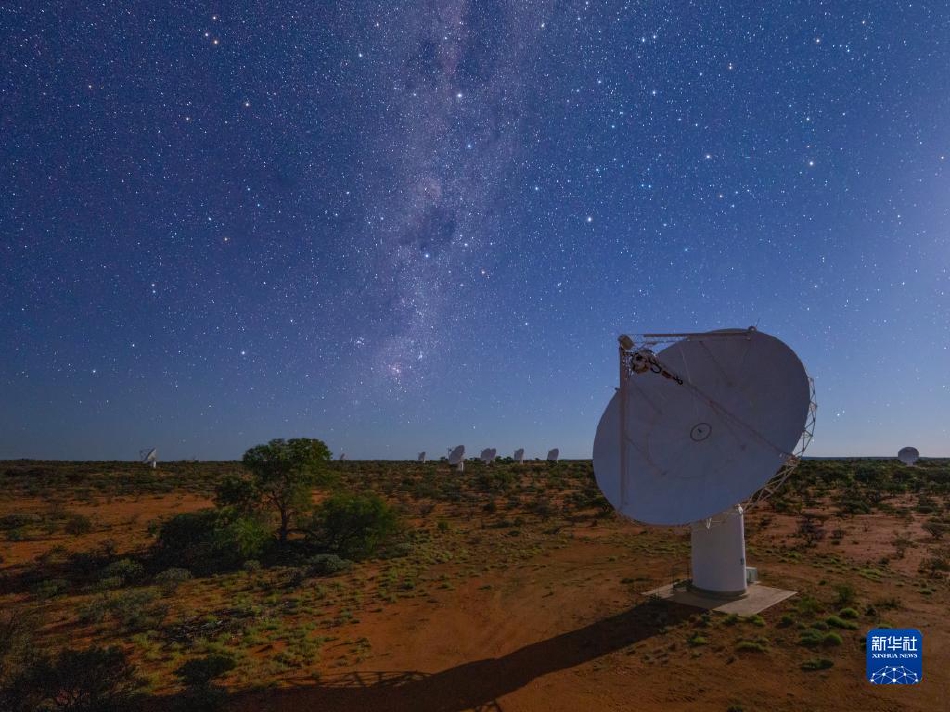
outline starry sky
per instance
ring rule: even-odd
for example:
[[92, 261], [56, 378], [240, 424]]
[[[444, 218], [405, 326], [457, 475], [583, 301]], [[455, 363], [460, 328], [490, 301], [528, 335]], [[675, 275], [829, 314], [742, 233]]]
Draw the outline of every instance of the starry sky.
[[889, 455], [910, 444], [927, 456], [950, 454], [950, 7], [940, 2], [581, 2], [570, 0], [87, 3], [12, 1], [0, 10], [0, 458], [132, 459], [146, 446], [158, 446], [161, 459], [230, 459], [273, 437], [317, 436], [352, 459], [438, 456], [456, 444], [541, 457], [553, 446], [565, 457], [589, 457], [597, 421], [615, 387], [617, 334], [756, 326], [791, 345], [816, 381], [819, 410], [812, 455]]

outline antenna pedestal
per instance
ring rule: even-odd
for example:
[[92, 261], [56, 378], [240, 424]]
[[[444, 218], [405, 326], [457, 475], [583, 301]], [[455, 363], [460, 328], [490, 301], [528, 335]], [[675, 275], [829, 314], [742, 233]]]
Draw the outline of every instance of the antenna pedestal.
[[744, 515], [741, 506], [736, 506], [717, 515], [709, 527], [705, 520], [691, 524], [691, 550], [692, 588], [705, 594], [726, 598], [742, 597], [747, 592], [747, 581], [744, 536]]

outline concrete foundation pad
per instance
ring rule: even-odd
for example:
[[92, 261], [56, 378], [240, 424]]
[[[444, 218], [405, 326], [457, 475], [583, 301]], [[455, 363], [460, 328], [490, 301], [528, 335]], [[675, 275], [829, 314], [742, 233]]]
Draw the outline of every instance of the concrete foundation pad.
[[668, 585], [646, 592], [645, 595], [676, 603], [724, 613], [751, 616], [759, 613], [794, 595], [797, 592], [764, 586], [759, 584], [752, 584], [747, 587], [747, 594], [741, 598], [727, 599], [702, 594], [681, 585]]

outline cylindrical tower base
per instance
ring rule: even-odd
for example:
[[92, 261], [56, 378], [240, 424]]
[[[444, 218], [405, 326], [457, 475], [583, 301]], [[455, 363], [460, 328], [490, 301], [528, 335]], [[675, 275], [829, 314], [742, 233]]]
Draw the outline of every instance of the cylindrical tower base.
[[715, 516], [708, 528], [704, 520], [691, 525], [692, 587], [704, 593], [725, 597], [739, 597], [745, 595], [747, 587], [744, 536], [744, 515], [740, 505]]

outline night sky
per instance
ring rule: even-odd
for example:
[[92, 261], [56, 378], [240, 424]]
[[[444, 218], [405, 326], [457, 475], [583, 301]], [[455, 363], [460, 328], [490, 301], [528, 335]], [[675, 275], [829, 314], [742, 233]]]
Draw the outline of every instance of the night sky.
[[839, 2], [533, 2], [529, 0], [382, 2], [77, 3], [28, 1], [0, 4], [0, 458], [131, 459], [145, 446], [158, 446], [161, 459], [239, 457], [246, 448], [274, 437], [317, 436], [352, 459], [439, 456], [455, 444], [542, 457], [553, 446], [565, 457], [589, 457], [597, 421], [617, 382], [616, 337], [621, 333], [756, 326], [791, 345], [815, 379], [819, 412], [812, 455], [891, 455], [911, 444], [925, 456], [950, 455], [950, 12], [947, 3]]

